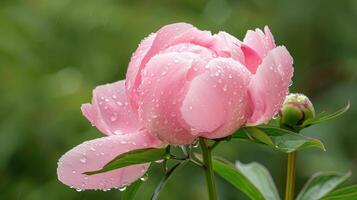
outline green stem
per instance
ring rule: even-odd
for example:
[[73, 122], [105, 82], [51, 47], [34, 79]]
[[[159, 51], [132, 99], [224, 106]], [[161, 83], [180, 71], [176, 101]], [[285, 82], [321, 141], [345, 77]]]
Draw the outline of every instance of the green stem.
[[293, 200], [294, 196], [295, 181], [296, 165], [296, 152], [290, 152], [292, 153], [288, 153], [287, 162], [287, 168], [286, 185], [285, 200]]
[[218, 199], [217, 194], [215, 183], [214, 173], [213, 171], [212, 164], [212, 160], [211, 151], [208, 144], [207, 139], [201, 138], [199, 138], [199, 143], [202, 150], [203, 161], [204, 163], [204, 167], [206, 179], [208, 189], [209, 199], [212, 200], [216, 200]]

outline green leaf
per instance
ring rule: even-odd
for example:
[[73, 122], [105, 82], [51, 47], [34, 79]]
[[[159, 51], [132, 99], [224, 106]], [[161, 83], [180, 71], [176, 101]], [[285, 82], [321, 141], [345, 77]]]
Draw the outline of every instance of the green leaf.
[[214, 171], [228, 182], [247, 195], [250, 199], [255, 200], [276, 200], [280, 199], [274, 183], [268, 171], [261, 165], [257, 163], [245, 164], [238, 163], [236, 169], [232, 164], [221, 161], [217, 159], [213, 159], [213, 167]]
[[332, 120], [340, 116], [346, 112], [350, 107], [350, 103], [348, 101], [348, 104], [343, 108], [331, 114], [327, 115], [321, 115], [311, 119], [306, 120], [302, 125], [303, 127], [308, 126], [325, 122]]
[[304, 186], [300, 192], [296, 200], [317, 200], [324, 196], [333, 190], [347, 179], [349, 178], [351, 174], [350, 172], [346, 173], [342, 173], [330, 172], [326, 173], [319, 172], [312, 176], [309, 180]]
[[321, 141], [284, 129], [278, 127], [268, 126], [259, 126], [255, 127], [244, 127], [240, 129], [231, 136], [231, 138], [245, 140], [257, 143], [266, 145], [274, 149], [287, 153], [313, 147], [318, 148], [325, 150], [324, 146]]
[[339, 189], [329, 193], [328, 195], [327, 195], [320, 199], [323, 200], [357, 200], [357, 185], [352, 185], [354, 186], [350, 186]]
[[139, 180], [136, 181], [129, 186], [123, 191], [122, 191], [120, 195], [121, 195], [121, 199], [124, 200], [133, 200], [135, 197], [136, 193], [140, 187], [143, 181]]
[[159, 184], [156, 188], [151, 198], [151, 200], [158, 200], [160, 194], [162, 190], [165, 186], [169, 180], [172, 176], [173, 172], [182, 167], [187, 163], [187, 160], [179, 163], [178, 163], [175, 165], [169, 170], [166, 173], [162, 179]]
[[238, 162], [236, 164], [237, 169], [241, 171], [261, 192], [265, 198], [265, 199], [270, 200], [276, 200], [280, 199], [279, 195], [274, 182], [268, 170], [263, 166], [258, 163], [254, 162], [253, 163], [245, 164]]
[[142, 149], [131, 151], [128, 152], [120, 155], [115, 158], [107, 164], [101, 169], [96, 171], [89, 172], [85, 172], [86, 175], [91, 175], [105, 172], [124, 167], [132, 165], [147, 163], [155, 161], [164, 159], [166, 153], [165, 149], [148, 148], [146, 149]]

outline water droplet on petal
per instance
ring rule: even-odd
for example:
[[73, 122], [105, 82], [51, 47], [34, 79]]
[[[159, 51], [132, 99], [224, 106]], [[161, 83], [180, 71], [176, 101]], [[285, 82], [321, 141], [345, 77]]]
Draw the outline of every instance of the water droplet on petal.
[[127, 187], [128, 186], [121, 186], [123, 187], [119, 187], [119, 191], [125, 191]]
[[224, 84], [223, 91], [227, 91], [227, 87], [229, 86], [225, 85]]
[[146, 181], [148, 178], [148, 174], [144, 174], [140, 179], [142, 181]]
[[84, 164], [85, 163], [87, 162], [87, 158], [86, 157], [82, 157], [81, 159], [80, 157], [80, 162]]

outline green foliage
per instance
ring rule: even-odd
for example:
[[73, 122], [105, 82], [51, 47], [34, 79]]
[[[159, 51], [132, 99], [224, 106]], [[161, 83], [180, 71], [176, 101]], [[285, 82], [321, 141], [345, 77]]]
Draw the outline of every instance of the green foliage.
[[283, 151], [281, 152], [287, 153], [313, 147], [313, 148], [317, 148], [325, 150], [324, 146], [321, 141], [284, 129], [272, 126], [260, 126], [256, 127], [244, 127], [240, 129], [230, 137], [234, 139], [239, 139], [252, 142], [266, 145], [276, 150]]
[[337, 187], [344, 182], [351, 176], [351, 172], [345, 173], [341, 173], [331, 172], [327, 173], [319, 172], [312, 176], [302, 189], [296, 199], [297, 200], [317, 200], [323, 197], [327, 194], [332, 191]]
[[184, 166], [187, 162], [188, 161], [184, 161], [176, 164], [165, 173], [165, 174], [156, 188], [151, 198], [151, 200], [158, 200], [161, 192], [165, 186], [172, 176], [174, 174], [172, 173], [178, 170], [178, 169]]
[[132, 200], [134, 199], [137, 192], [142, 184], [143, 181], [142, 180], [138, 180], [136, 181], [129, 186], [127, 186], [127, 188], [123, 191], [122, 191], [120, 196], [121, 198], [121, 200]]
[[101, 173], [128, 166], [138, 164], [148, 163], [156, 161], [165, 159], [166, 151], [166, 149], [146, 148], [148, 149], [140, 149], [128, 152], [120, 155], [115, 158], [107, 164], [101, 169], [96, 171], [91, 172], [87, 172], [84, 174], [91, 175]]
[[350, 107], [350, 103], [348, 101], [348, 104], [346, 106], [331, 114], [327, 114], [329, 115], [322, 113], [317, 116], [317, 117], [310, 119], [306, 120], [303, 124], [302, 126], [308, 126], [316, 124], [324, 123], [330, 121], [339, 117], [343, 114], [348, 111]]
[[214, 159], [213, 162], [213, 168], [215, 172], [239, 190], [246, 194], [250, 199], [255, 200], [265, 200], [263, 199], [271, 200], [275, 200], [280, 199], [277, 190], [273, 181], [268, 171], [261, 165], [257, 163], [245, 164], [238, 163], [236, 167], [229, 163]]
[[336, 191], [331, 192], [323, 197], [322, 196], [321, 200], [356, 200], [357, 198], [357, 185], [353, 185], [351, 186], [350, 186], [335, 190]]

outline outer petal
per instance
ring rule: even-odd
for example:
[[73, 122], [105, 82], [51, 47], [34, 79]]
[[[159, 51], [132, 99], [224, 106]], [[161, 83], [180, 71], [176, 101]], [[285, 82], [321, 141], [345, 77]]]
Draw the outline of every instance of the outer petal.
[[93, 91], [93, 95], [92, 104], [83, 104], [81, 108], [83, 113], [91, 123], [97, 127], [100, 131], [107, 135], [116, 134], [126, 133], [138, 130], [142, 127], [139, 122], [137, 112], [132, 109], [128, 102], [128, 100], [125, 92], [124, 81], [119, 81], [114, 83], [105, 85], [99, 86]]
[[147, 65], [143, 74], [143, 82], [139, 89], [139, 115], [148, 130], [152, 133], [156, 134], [159, 138], [172, 144], [187, 144], [192, 143], [196, 136], [191, 135], [189, 127], [185, 127], [185, 124], [180, 121], [182, 121], [179, 110], [189, 79], [195, 76], [195, 73], [199, 73], [206, 63], [206, 62], [197, 55], [193, 53], [174, 53], [165, 53], [153, 57]]
[[57, 171], [58, 179], [65, 184], [75, 188], [83, 190], [88, 189], [95, 189], [106, 190], [113, 188], [121, 187], [129, 184], [133, 182], [144, 174], [150, 164], [143, 164], [130, 166], [115, 170], [99, 174], [89, 176], [82, 174], [85, 172], [98, 170], [117, 156], [128, 151], [145, 148], [154, 147], [159, 147], [162, 143], [149, 134], [138, 132], [133, 133], [124, 135], [114, 135], [100, 138], [85, 142], [77, 146], [65, 154], [59, 159]]
[[292, 65], [293, 61], [291, 56], [287, 50], [284, 46], [279, 46], [268, 53], [268, 54], [264, 59], [262, 63], [257, 70], [256, 74], [252, 78], [251, 82], [249, 86], [249, 91], [251, 98], [253, 106], [253, 112], [248, 121], [249, 124], [254, 125], [260, 124], [265, 122], [269, 120], [277, 113], [283, 102], [288, 92], [288, 88], [293, 74], [293, 69]]
[[268, 27], [269, 26], [265, 26], [264, 30], [264, 34], [260, 29], [256, 29], [255, 31], [248, 30], [243, 41], [243, 43], [254, 49], [259, 55], [262, 58], [264, 58], [271, 49], [275, 48], [275, 44], [274, 39]]
[[126, 88], [128, 92], [129, 90], [128, 95], [132, 94], [133, 88], [137, 88], [134, 84], [137, 78], [137, 76], [140, 76], [140, 71], [142, 67], [142, 61], [150, 49], [154, 40], [155, 40], [157, 33], [152, 33], [154, 34], [151, 34], [143, 40], [142, 40], [137, 49], [133, 54], [129, 63], [126, 75]]
[[[177, 24], [172, 24], [165, 26], [158, 31], [154, 40], [152, 41], [150, 49], [147, 49], [146, 53], [141, 62], [139, 66], [135, 70], [129, 69], [127, 70], [132, 72], [127, 74], [127, 86], [126, 86], [128, 93], [130, 96], [131, 102], [136, 109], [137, 106], [137, 91], [136, 91], [139, 86], [141, 82], [141, 71], [149, 60], [158, 53], [163, 50], [164, 50], [170, 46], [182, 43], [205, 44], [209, 43], [211, 36], [210, 32], [205, 31], [201, 31], [193, 27], [192, 25], [184, 23], [175, 23]], [[133, 66], [129, 65], [130, 69]], [[133, 70], [137, 73], [132, 73]]]
[[238, 62], [230, 58], [218, 58], [212, 60], [207, 66], [207, 71], [192, 80], [188, 91], [182, 104], [181, 111], [183, 119], [191, 128], [191, 134], [198, 136], [202, 136], [210, 138], [215, 138], [224, 137], [230, 134], [245, 123], [247, 118], [248, 112], [247, 105], [248, 101], [247, 88], [250, 78], [250, 73], [245, 67]]

